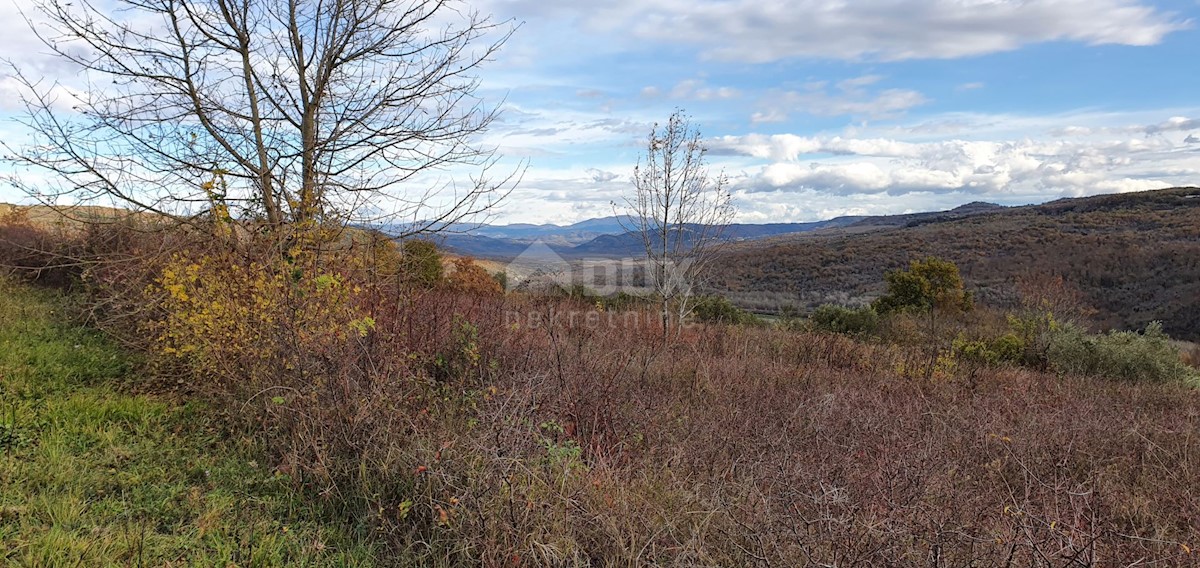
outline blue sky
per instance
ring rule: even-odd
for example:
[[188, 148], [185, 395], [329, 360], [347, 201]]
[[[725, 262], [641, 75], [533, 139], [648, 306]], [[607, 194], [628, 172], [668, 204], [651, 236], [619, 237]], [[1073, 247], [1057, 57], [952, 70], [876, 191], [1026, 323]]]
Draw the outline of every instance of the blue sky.
[[[1200, 3], [1193, 0], [837, 0], [594, 0], [587, 2], [477, 0], [468, 6], [521, 24], [502, 52], [481, 72], [483, 100], [503, 105], [503, 116], [486, 137], [510, 166], [528, 161], [523, 181], [495, 213], [496, 222], [569, 222], [611, 214], [623, 195], [650, 126], [682, 107], [708, 140], [711, 167], [729, 174], [741, 222], [809, 221], [846, 214], [878, 214], [950, 208], [976, 199], [1017, 205], [1062, 197], [1200, 184], [1200, 36]], [[18, 59], [32, 45], [11, 12], [29, 0], [18, 0], [0, 13], [5, 56]], [[0, 112], [14, 110], [0, 78]]]

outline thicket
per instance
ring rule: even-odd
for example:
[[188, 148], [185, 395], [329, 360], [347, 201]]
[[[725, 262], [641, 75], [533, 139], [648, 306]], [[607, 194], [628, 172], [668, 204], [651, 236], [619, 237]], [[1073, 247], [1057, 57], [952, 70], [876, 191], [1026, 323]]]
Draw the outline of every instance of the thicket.
[[1085, 324], [1092, 313], [1079, 291], [1059, 277], [1024, 277], [1018, 281], [1021, 308], [1005, 312], [992, 309], [976, 309], [955, 264], [935, 257], [911, 263], [909, 269], [889, 272], [885, 276], [887, 292], [869, 307], [854, 308], [832, 304], [821, 305], [804, 320], [798, 319], [793, 308], [784, 314], [781, 327], [842, 334], [862, 339], [875, 338], [897, 344], [923, 348], [930, 354], [926, 373], [943, 372], [958, 366], [974, 375], [980, 367], [1022, 366], [1037, 370], [1133, 381], [1173, 381], [1200, 386], [1200, 371], [1188, 363], [1191, 354], [1169, 339], [1158, 322], [1149, 324], [1142, 333], [1114, 331], [1104, 334], [1090, 333]]
[[751, 313], [735, 306], [727, 299], [721, 296], [713, 295], [698, 296], [694, 301], [692, 316], [695, 320], [706, 323], [717, 323], [739, 325], [757, 325], [762, 323], [758, 317]]
[[1163, 331], [1160, 323], [1154, 321], [1141, 332], [1121, 331], [1111, 331], [1106, 334], [1090, 334], [1076, 326], [1068, 324], [1053, 332], [1049, 340], [1048, 358], [1050, 366], [1058, 372], [1097, 376], [1136, 381], [1166, 382], [1171, 381], [1185, 382], [1200, 387], [1200, 372], [1184, 363], [1177, 348]]
[[819, 331], [844, 334], [861, 337], [866, 337], [876, 333], [880, 325], [880, 317], [873, 307], [867, 306], [856, 308], [827, 304], [819, 307], [810, 315], [809, 320], [813, 329]]

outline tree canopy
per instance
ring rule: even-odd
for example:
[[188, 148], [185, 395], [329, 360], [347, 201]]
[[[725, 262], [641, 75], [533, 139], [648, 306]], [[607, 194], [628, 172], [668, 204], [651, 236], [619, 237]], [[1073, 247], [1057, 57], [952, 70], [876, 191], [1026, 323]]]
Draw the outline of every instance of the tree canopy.
[[[65, 194], [76, 202], [105, 200], [140, 209], [174, 214], [215, 203], [274, 225], [318, 219], [384, 220], [399, 216], [409, 219], [408, 232], [438, 227], [489, 208], [512, 176], [494, 180], [486, 174], [496, 157], [478, 138], [498, 115], [477, 96], [478, 71], [514, 31], [451, 0], [117, 0], [112, 4], [79, 0], [38, 0], [35, 31], [54, 54], [80, 70], [78, 84], [50, 84], [17, 68], [11, 74], [23, 85], [24, 123], [34, 138], [29, 145], [6, 147], [11, 161], [40, 175], [14, 177], [14, 183], [48, 203]], [[202, 184], [214, 176], [223, 176], [227, 184]]]
[[965, 291], [962, 279], [956, 264], [950, 261], [931, 257], [920, 260], [913, 260], [907, 270], [897, 270], [886, 273], [887, 292], [874, 302], [873, 306], [879, 313], [885, 313], [909, 310], [925, 312], [933, 310], [956, 312], [971, 310], [973, 303], [970, 294]]

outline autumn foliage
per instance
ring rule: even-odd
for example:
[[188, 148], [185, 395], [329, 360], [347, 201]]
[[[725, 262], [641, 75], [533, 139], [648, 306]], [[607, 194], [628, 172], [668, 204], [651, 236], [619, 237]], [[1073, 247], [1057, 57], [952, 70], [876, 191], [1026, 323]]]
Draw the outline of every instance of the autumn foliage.
[[463, 293], [477, 295], [497, 295], [503, 292], [500, 282], [483, 268], [478, 265], [470, 258], [463, 257], [453, 260], [453, 269], [448, 278], [448, 285], [451, 290]]

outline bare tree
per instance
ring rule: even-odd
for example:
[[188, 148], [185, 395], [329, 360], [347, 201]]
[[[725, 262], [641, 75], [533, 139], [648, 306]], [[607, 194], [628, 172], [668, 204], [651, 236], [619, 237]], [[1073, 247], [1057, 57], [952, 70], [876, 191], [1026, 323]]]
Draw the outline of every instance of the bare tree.
[[634, 192], [625, 199], [625, 229], [641, 237], [647, 261], [645, 277], [660, 303], [664, 338], [668, 338], [673, 316], [680, 327], [694, 307], [694, 301], [723, 235], [735, 212], [725, 175], [710, 176], [705, 159], [706, 150], [698, 130], [682, 110], [676, 110], [664, 125], [655, 124], [647, 140], [647, 151], [634, 171]]
[[[498, 158], [478, 140], [497, 115], [476, 96], [479, 68], [494, 55], [515, 29], [506, 23], [495, 23], [451, 0], [117, 0], [115, 9], [87, 0], [40, 0], [29, 23], [53, 53], [78, 68], [82, 83], [45, 81], [13, 66], [12, 74], [25, 86], [23, 121], [34, 137], [29, 145], [6, 148], [7, 157], [25, 170], [41, 173], [38, 183], [13, 175], [15, 184], [47, 203], [66, 193], [76, 202], [110, 201], [140, 210], [174, 214], [216, 204], [276, 227], [284, 224], [334, 220], [368, 222], [407, 218], [406, 233], [440, 227], [488, 209], [505, 191], [514, 173], [493, 181], [487, 174]], [[474, 171], [465, 184], [453, 181], [464, 166]], [[224, 184], [203, 183], [216, 177]]]

